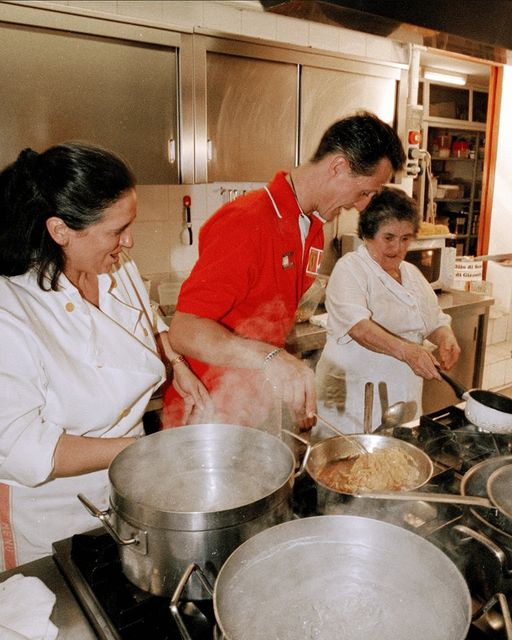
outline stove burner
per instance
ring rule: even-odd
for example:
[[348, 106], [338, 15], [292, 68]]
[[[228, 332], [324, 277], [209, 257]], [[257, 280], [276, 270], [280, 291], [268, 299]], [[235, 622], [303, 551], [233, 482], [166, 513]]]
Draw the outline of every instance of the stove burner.
[[[181, 640], [181, 636], [169, 608], [170, 602], [169, 598], [155, 596], [136, 587], [125, 577], [121, 567], [117, 546], [109, 534], [100, 529], [92, 532], [73, 536], [68, 549], [59, 546], [67, 541], [54, 544], [55, 560], [69, 578], [70, 562], [78, 570], [70, 581], [72, 587], [85, 610], [100, 639], [104, 640], [139, 640], [144, 637], [153, 640]], [[213, 636], [214, 623], [213, 601], [204, 601], [183, 603], [179, 610], [193, 640], [211, 640]], [[94, 607], [99, 606], [100, 614], [90, 606], [89, 597], [94, 601]], [[100, 620], [107, 621], [106, 626]], [[81, 578], [84, 584], [79, 584]]]

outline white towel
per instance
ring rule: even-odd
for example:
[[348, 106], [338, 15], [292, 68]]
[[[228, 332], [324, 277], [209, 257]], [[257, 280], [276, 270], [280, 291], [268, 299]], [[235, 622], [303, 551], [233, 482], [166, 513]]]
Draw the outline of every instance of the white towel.
[[322, 313], [324, 314], [319, 314], [311, 316], [309, 320], [309, 322], [315, 325], [325, 328], [327, 327], [327, 322], [328, 314], [326, 313]]
[[38, 577], [26, 577], [21, 574], [16, 574], [0, 584], [0, 638], [8, 640], [55, 640], [59, 629], [49, 620], [57, 597]]

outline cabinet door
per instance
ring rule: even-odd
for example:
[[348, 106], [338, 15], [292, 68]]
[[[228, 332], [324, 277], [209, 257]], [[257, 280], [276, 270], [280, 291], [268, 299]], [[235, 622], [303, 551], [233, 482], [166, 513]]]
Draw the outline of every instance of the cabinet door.
[[386, 122], [392, 125], [395, 118], [397, 79], [373, 76], [338, 70], [303, 66], [301, 72], [301, 118], [300, 141], [300, 163], [309, 160], [314, 153], [325, 130], [337, 120], [358, 110], [367, 110], [373, 112]]
[[207, 53], [207, 126], [208, 148], [208, 182], [221, 181], [269, 181], [278, 170], [291, 168], [295, 164], [297, 116], [297, 65], [211, 52]]
[[[475, 387], [475, 380], [479, 378], [479, 372], [475, 370], [479, 362], [478, 356], [482, 341], [486, 339], [482, 330], [482, 315], [468, 314], [463, 317], [454, 317], [452, 321], [452, 327], [461, 349], [461, 355], [456, 365], [447, 373], [467, 389]], [[446, 382], [442, 381], [431, 380], [424, 382], [423, 395], [423, 413], [426, 414], [444, 408], [461, 401]]]
[[40, 151], [54, 144], [70, 140], [81, 140], [107, 147], [127, 159], [135, 172], [138, 182], [147, 184], [178, 183], [178, 163], [170, 164], [168, 158], [168, 140], [177, 140], [177, 52], [174, 48], [47, 29], [1, 26], [2, 53], [0, 60], [0, 72], [2, 91], [0, 127], [0, 159], [2, 166], [13, 161], [25, 146]]

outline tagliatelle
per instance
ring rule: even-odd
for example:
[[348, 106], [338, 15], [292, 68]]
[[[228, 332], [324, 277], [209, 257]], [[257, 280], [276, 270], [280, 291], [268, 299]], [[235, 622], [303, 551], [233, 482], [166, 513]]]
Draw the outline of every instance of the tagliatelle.
[[420, 472], [414, 459], [407, 453], [398, 447], [383, 448], [367, 454], [363, 454], [352, 460], [348, 459], [338, 460], [327, 463], [321, 470], [318, 476], [320, 482], [337, 491], [350, 494], [368, 491], [398, 491], [414, 487], [419, 480]]

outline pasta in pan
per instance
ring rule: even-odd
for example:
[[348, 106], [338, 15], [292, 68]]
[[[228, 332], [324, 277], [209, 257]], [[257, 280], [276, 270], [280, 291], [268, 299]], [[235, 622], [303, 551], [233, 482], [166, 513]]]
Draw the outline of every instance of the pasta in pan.
[[317, 479], [323, 484], [334, 490], [349, 494], [372, 491], [398, 491], [411, 488], [417, 484], [420, 474], [417, 464], [411, 456], [398, 447], [391, 447], [360, 455], [353, 459], [345, 459], [328, 462], [321, 470]]

